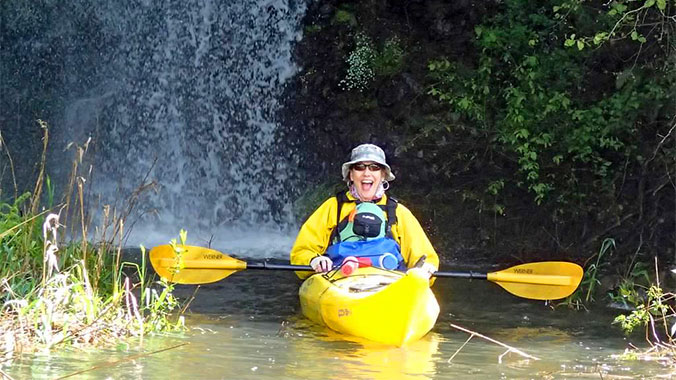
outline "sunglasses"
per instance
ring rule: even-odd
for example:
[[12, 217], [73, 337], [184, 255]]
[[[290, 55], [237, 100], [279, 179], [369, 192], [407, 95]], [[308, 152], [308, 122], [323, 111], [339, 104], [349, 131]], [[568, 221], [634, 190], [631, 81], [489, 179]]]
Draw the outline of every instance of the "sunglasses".
[[370, 171], [374, 172], [382, 170], [382, 168], [380, 165], [373, 163], [367, 165], [362, 163], [353, 164], [351, 168], [357, 171], [363, 171], [368, 168]]

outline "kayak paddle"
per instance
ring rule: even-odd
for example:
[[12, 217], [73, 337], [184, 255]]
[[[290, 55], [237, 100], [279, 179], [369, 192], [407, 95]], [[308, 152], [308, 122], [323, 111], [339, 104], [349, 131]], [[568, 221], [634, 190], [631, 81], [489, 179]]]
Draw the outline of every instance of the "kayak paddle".
[[[219, 281], [238, 271], [249, 269], [305, 271], [313, 271], [309, 265], [298, 265], [259, 263], [250, 263], [234, 258], [215, 250], [197, 246], [177, 245], [179, 252], [175, 252], [171, 245], [162, 245], [153, 248], [150, 252], [150, 260], [152, 265], [157, 273], [171, 282], [182, 284], [203, 284]], [[469, 272], [447, 272], [437, 271], [432, 276], [489, 280], [496, 283], [512, 294], [524, 298], [542, 300], [553, 300], [567, 297], [576, 290], [583, 276], [583, 270], [579, 265], [568, 262], [553, 261], [522, 264], [496, 272], [487, 273]]]

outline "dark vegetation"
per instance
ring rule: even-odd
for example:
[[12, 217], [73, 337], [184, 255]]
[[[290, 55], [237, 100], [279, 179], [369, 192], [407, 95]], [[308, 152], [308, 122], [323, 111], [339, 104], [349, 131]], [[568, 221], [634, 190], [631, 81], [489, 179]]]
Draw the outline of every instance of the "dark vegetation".
[[309, 183], [324, 184], [321, 199], [334, 190], [324, 182], [328, 176], [339, 188], [339, 167], [349, 150], [358, 143], [373, 142], [384, 147], [397, 176], [390, 192], [412, 208], [424, 224], [445, 261], [475, 262], [484, 258], [493, 262], [565, 259], [588, 265], [594, 262], [604, 239], [614, 238], [614, 249], [604, 256], [603, 263], [613, 262], [617, 276], [628, 277], [638, 261], [651, 261], [655, 255], [663, 266], [674, 262], [676, 199], [674, 176], [676, 150], [674, 87], [674, 2], [645, 2], [528, 1], [522, 0], [474, 2], [468, 1], [386, 0], [378, 1], [313, 1], [305, 21], [305, 39], [298, 45], [297, 59], [304, 66], [291, 89], [286, 123], [295, 126], [290, 139], [308, 153], [298, 162], [309, 174]]

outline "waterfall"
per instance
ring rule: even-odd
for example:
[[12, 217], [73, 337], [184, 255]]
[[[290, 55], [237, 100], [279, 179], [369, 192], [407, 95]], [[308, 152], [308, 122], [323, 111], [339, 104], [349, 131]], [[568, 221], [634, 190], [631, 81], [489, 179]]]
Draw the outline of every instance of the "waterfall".
[[[177, 236], [178, 228], [187, 228], [194, 244], [203, 243], [211, 239], [225, 247], [227, 239], [243, 238], [243, 231], [256, 232], [282, 230], [291, 222], [289, 171], [292, 154], [279, 137], [281, 126], [277, 119], [285, 83], [298, 71], [292, 59], [293, 46], [302, 36], [300, 24], [307, 5], [303, 1], [283, 0], [169, 0], [165, 1], [131, 0], [62, 2], [51, 0], [33, 3], [16, 1], [3, 4], [2, 15], [6, 27], [0, 33], [23, 53], [14, 53], [14, 57], [40, 56], [43, 64], [49, 64], [51, 75], [42, 86], [59, 99], [50, 103], [53, 129], [59, 150], [69, 141], [82, 141], [92, 135], [96, 148], [92, 188], [106, 202], [120, 201], [133, 192], [146, 177], [158, 182], [157, 192], [145, 195], [138, 211], [145, 214], [134, 227], [131, 243], [153, 244]], [[24, 78], [4, 80], [3, 89], [34, 80], [38, 63], [34, 61], [18, 71]], [[290, 245], [290, 233], [279, 233], [287, 240], [255, 238], [261, 243]], [[1, 62], [3, 75], [12, 71], [12, 63]], [[33, 35], [19, 35], [33, 22]], [[25, 20], [10, 19], [13, 12]]]

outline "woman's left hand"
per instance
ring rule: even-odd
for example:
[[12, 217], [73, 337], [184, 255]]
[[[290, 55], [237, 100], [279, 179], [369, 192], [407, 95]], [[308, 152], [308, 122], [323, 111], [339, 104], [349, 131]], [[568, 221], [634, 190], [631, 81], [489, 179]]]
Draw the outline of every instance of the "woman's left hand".
[[422, 275], [427, 278], [430, 278], [437, 270], [437, 269], [433, 264], [427, 263], [423, 263], [422, 266], [414, 268], [410, 268], [407, 272], [412, 271], [416, 271]]

